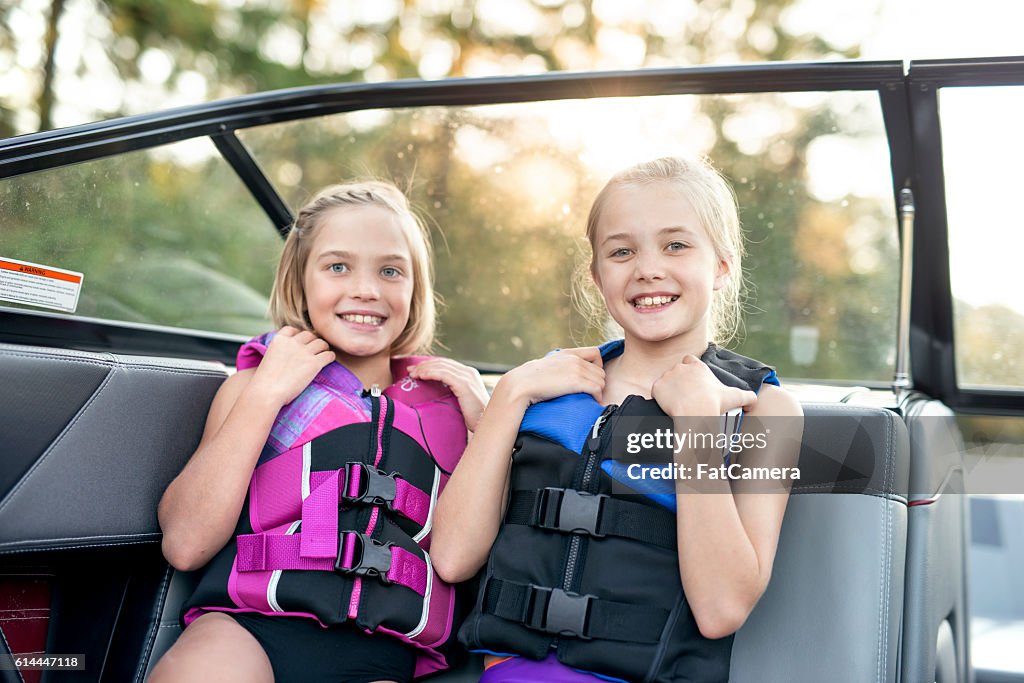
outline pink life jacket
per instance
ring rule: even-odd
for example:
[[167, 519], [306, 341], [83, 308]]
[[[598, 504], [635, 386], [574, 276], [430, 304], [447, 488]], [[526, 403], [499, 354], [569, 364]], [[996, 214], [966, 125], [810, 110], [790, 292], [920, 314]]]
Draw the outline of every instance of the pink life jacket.
[[[437, 498], [466, 445], [466, 429], [457, 401], [445, 384], [410, 379], [407, 368], [427, 357], [406, 357], [392, 359], [393, 386], [365, 393], [359, 380], [346, 367], [333, 362], [291, 403], [281, 409], [254, 472], [233, 541], [209, 562], [195, 592], [182, 608], [185, 626], [205, 611], [244, 612], [309, 617], [326, 626], [352, 621], [364, 631], [394, 636], [418, 648], [417, 677], [448, 667], [442, 648], [455, 640], [455, 591], [434, 573], [428, 553], [432, 515]], [[238, 370], [259, 365], [273, 332], [247, 342], [238, 352]]]

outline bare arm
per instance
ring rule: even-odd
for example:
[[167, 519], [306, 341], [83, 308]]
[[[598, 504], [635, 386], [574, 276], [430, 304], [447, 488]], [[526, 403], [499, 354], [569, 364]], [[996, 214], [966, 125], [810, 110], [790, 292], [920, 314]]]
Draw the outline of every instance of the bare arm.
[[158, 506], [158, 519], [163, 533], [162, 550], [167, 560], [177, 569], [188, 571], [204, 566], [229, 540], [237, 522], [254, 468], [279, 410], [297, 396], [322, 367], [335, 359], [327, 344], [311, 333], [284, 328], [273, 340], [259, 368], [240, 371], [225, 381], [214, 398], [200, 444], [182, 472], [169, 485]]
[[471, 578], [483, 565], [497, 536], [507, 503], [512, 451], [525, 411], [531, 404], [569, 393], [583, 392], [600, 397], [605, 382], [599, 351], [595, 348], [567, 350], [526, 364], [507, 373], [498, 383], [470, 442], [438, 502], [431, 539], [431, 559], [441, 579], [453, 583]]
[[431, 543], [431, 556], [434, 566], [441, 578], [451, 583], [463, 581], [473, 576], [485, 562], [498, 531], [507, 501], [512, 450], [522, 418], [529, 403], [513, 395], [508, 386], [499, 381], [471, 440], [440, 497], [435, 514]]
[[172, 565], [181, 570], [192, 570], [204, 565], [227, 543], [237, 522], [253, 470], [280, 407], [254, 391], [247, 391], [255, 370], [244, 370], [227, 379], [218, 392], [211, 406], [203, 436], [198, 448], [181, 473], [167, 488], [158, 507], [158, 517], [163, 534], [162, 548], [165, 556]]
[[[710, 638], [721, 638], [738, 630], [746, 620], [766, 588], [770, 578], [789, 489], [778, 481], [754, 482], [731, 482], [727, 480], [702, 480], [693, 489], [680, 482], [678, 486], [677, 530], [680, 573], [686, 596], [702, 634]], [[756, 404], [743, 421], [744, 432], [770, 430], [765, 447], [746, 450], [739, 459], [749, 466], [794, 467], [797, 461], [802, 430], [802, 413], [799, 403], [785, 391], [773, 386], [764, 386]], [[695, 454], [698, 461], [721, 463], [721, 454]]]

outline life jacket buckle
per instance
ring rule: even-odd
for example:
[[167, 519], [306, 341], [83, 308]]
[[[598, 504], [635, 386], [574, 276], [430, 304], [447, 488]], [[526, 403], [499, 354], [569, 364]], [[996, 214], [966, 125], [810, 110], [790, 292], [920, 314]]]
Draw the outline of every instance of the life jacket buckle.
[[605, 537], [597, 530], [604, 503], [609, 496], [602, 494], [596, 494], [570, 489], [548, 487], [538, 492], [535, 513], [536, 524], [539, 528], [577, 534], [585, 534], [598, 538]]
[[[397, 494], [396, 472], [387, 473], [382, 470], [371, 467], [361, 462], [350, 462], [345, 465], [346, 473], [346, 494], [341, 496], [343, 502], [349, 505], [359, 504], [376, 505], [384, 505], [391, 509]], [[348, 495], [349, 483], [358, 478], [358, 492], [354, 495]], [[358, 474], [353, 470], [358, 470]]]
[[[334, 567], [335, 571], [342, 574], [351, 574], [379, 579], [384, 584], [392, 583], [387, 575], [391, 568], [392, 560], [391, 547], [394, 545], [390, 542], [381, 542], [367, 534], [354, 531], [343, 531], [339, 535], [338, 553]], [[351, 552], [351, 566], [346, 566], [345, 556]]]
[[[575, 637], [585, 640], [592, 639], [587, 634], [587, 626], [592, 600], [597, 596], [590, 594], [580, 594], [566, 591], [559, 588], [549, 588], [531, 585], [530, 595], [531, 613], [527, 625], [538, 630], [555, 635]], [[545, 596], [547, 596], [546, 606], [541, 609], [535, 609], [542, 603]]]

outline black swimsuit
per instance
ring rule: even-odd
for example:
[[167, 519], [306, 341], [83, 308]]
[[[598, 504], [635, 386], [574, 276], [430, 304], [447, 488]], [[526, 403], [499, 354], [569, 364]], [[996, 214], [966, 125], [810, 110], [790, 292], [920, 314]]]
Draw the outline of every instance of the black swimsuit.
[[405, 683], [412, 681], [416, 660], [416, 649], [388, 636], [367, 634], [347, 623], [325, 629], [310, 618], [240, 613], [229, 613], [231, 617], [254, 636], [263, 648], [271, 663], [276, 683], [297, 683], [311, 681], [319, 683], [370, 683], [374, 681], [394, 681]]

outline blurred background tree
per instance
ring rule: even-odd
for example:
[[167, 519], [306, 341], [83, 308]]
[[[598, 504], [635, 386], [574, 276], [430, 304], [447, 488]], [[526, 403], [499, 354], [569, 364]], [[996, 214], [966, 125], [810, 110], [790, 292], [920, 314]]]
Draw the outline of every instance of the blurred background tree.
[[[5, 82], [8, 92], [1, 91], [7, 125], [20, 133], [146, 110], [186, 101], [201, 101], [252, 92], [320, 83], [614, 68], [845, 57], [857, 57], [857, 45], [835, 47], [814, 34], [793, 32], [784, 20], [794, 0], [745, 1], [646, 0], [627, 6], [610, 0], [270, 0], [259, 2], [183, 0], [171, 3], [154, 0], [5, 0], [0, 6], [0, 61], [20, 75]], [[77, 99], [102, 80], [102, 98]]]
[[[859, 45], [826, 40], [797, 21], [797, 0], [640, 0], [374, 0], [178, 0], [0, 0], [0, 134], [17, 133], [279, 88], [325, 83], [789, 60], [859, 57]], [[240, 136], [294, 209], [320, 185], [354, 175], [382, 175], [407, 186], [419, 206], [434, 219], [439, 292], [447, 299], [441, 338], [451, 354], [476, 361], [518, 362], [570, 341], [594, 342], [607, 332], [572, 309], [567, 295], [574, 264], [584, 256], [578, 238], [589, 202], [614, 168], [591, 164], [588, 144], [570, 144], [549, 124], [559, 109], [539, 107], [518, 112], [499, 108], [403, 111], [333, 117], [240, 132]], [[878, 105], [872, 96], [801, 101], [771, 95], [677, 98], [690, 126], [662, 149], [707, 153], [735, 184], [751, 249], [746, 265], [752, 284], [739, 350], [765, 358], [789, 375], [887, 380], [891, 375], [895, 325], [895, 224]], [[94, 297], [85, 299], [87, 314], [200, 328], [220, 319], [222, 331], [250, 333], [267, 324], [255, 312], [269, 285], [274, 249], [269, 226], [230, 179], [230, 171], [212, 156], [153, 152], [115, 168], [74, 171], [83, 187], [94, 186], [71, 216], [56, 209], [54, 185], [67, 189], [66, 178], [26, 177], [0, 191], [4, 222], [0, 248], [44, 261], [63, 243], [63, 266], [88, 265]], [[867, 191], [855, 180], [829, 192], [816, 188], [814, 158], [844, 140], [846, 147], [882, 149], [874, 186]], [[130, 240], [108, 230], [110, 255], [104, 256], [92, 227], [114, 214], [131, 217]], [[129, 297], [102, 263], [134, 263], [140, 283]], [[185, 298], [172, 305], [165, 285], [145, 290], [157, 261]], [[633, 110], [621, 108], [600, 133], [612, 145]], [[145, 187], [128, 199], [127, 185], [110, 179], [128, 169]], [[40, 241], [40, 225], [60, 225], [61, 240]], [[224, 298], [223, 311], [211, 311], [184, 295], [189, 292], [204, 302]], [[665, 117], [665, 105], [646, 105], [635, 116]], [[239, 286], [224, 294], [215, 276], [224, 272]], [[53, 220], [42, 222], [46, 202], [53, 203]], [[257, 242], [263, 255], [254, 261], [248, 245]], [[794, 339], [812, 348], [794, 356]]]

